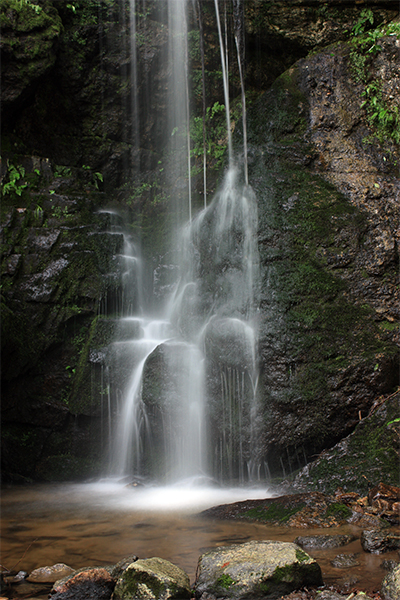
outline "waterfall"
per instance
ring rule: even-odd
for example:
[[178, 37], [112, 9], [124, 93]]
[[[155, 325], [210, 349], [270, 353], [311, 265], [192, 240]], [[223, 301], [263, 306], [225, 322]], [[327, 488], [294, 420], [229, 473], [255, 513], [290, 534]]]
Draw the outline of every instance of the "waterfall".
[[[168, 125], [172, 140], [171, 147], [174, 160], [174, 177], [184, 178], [187, 185], [186, 224], [177, 219], [176, 228], [171, 234], [173, 255], [177, 261], [175, 282], [154, 313], [144, 301], [140, 254], [130, 235], [123, 231], [124, 243], [120, 258], [124, 265], [124, 279], [117, 339], [108, 351], [108, 373], [118, 372], [118, 376], [107, 375], [115, 395], [107, 394], [107, 405], [114, 403], [117, 419], [112, 432], [111, 472], [115, 475], [148, 476], [159, 481], [175, 481], [183, 478], [206, 475], [223, 482], [256, 480], [263, 476], [265, 469], [260, 448], [259, 409], [257, 398], [258, 371], [257, 356], [257, 304], [258, 256], [256, 239], [257, 225], [257, 201], [248, 181], [246, 164], [244, 184], [238, 165], [234, 163], [229, 109], [228, 48], [223, 41], [218, 4], [215, 0], [224, 87], [229, 155], [229, 168], [219, 189], [211, 202], [195, 215], [191, 206], [188, 59], [186, 2], [168, 1], [168, 63], [170, 70]], [[131, 17], [131, 40], [134, 44], [136, 20]], [[134, 146], [138, 142], [138, 124], [134, 129]], [[137, 78], [137, 66], [131, 65], [132, 78]], [[183, 206], [176, 212], [181, 215], [186, 212]], [[131, 50], [132, 60], [136, 61], [136, 52]], [[131, 9], [135, 10], [135, 1], [131, 0]], [[138, 105], [132, 102], [132, 112]]]
[[225, 100], [226, 118], [228, 142], [229, 163], [232, 167], [233, 154], [230, 114], [229, 90], [227, 66], [227, 54], [225, 54], [223, 38], [222, 34], [218, 0], [214, 0], [217, 21], [219, 40], [220, 45], [221, 63], [223, 79], [224, 96]]
[[130, 0], [130, 41], [131, 85], [131, 113], [132, 119], [133, 163], [136, 171], [140, 168], [139, 151], [139, 118], [138, 95], [137, 53], [137, 47], [136, 14], [136, 0]]

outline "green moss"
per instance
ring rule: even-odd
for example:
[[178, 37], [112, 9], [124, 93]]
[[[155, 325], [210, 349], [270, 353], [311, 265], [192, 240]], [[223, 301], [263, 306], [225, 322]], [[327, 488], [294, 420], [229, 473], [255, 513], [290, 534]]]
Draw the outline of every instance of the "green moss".
[[296, 557], [297, 561], [301, 563], [303, 562], [307, 562], [310, 560], [310, 556], [302, 550], [298, 549], [296, 549]]
[[347, 490], [357, 491], [365, 495], [372, 486], [379, 484], [383, 473], [387, 484], [398, 485], [398, 470], [399, 460], [398, 437], [399, 424], [396, 420], [399, 415], [399, 396], [397, 395], [387, 400], [383, 407], [359, 424], [352, 435], [348, 439], [345, 453], [335, 449], [331, 451], [331, 456], [316, 461], [309, 469], [310, 486], [332, 494], [339, 486]]
[[288, 565], [283, 567], [277, 567], [273, 574], [272, 579], [274, 583], [280, 583], [284, 582], [286, 583], [290, 583], [294, 581], [296, 576], [293, 565]]
[[273, 503], [266, 508], [254, 508], [247, 511], [242, 516], [249, 518], [259, 521], [264, 522], [272, 522], [284, 523], [288, 521], [290, 517], [300, 511], [304, 506], [304, 504], [300, 504], [295, 507], [286, 507], [277, 503]]
[[[394, 22], [365, 31], [365, 23], [358, 22], [353, 29], [353, 39], [351, 40], [349, 57], [350, 71], [356, 82], [363, 84], [363, 90], [361, 94], [364, 99], [361, 105], [366, 113], [366, 119], [373, 133], [365, 141], [370, 142], [377, 141], [381, 144], [391, 153], [393, 145], [400, 143], [400, 113], [397, 105], [390, 101], [391, 95], [389, 98], [385, 97], [379, 71], [374, 71], [372, 67], [374, 56], [382, 50], [381, 41], [383, 37], [391, 35], [400, 35], [400, 23]], [[369, 10], [370, 25], [374, 24], [373, 14]]]
[[340, 520], [345, 520], [351, 516], [352, 512], [347, 506], [341, 503], [331, 503], [327, 508], [325, 515], [327, 517], [332, 516]]
[[228, 590], [233, 584], [234, 586], [236, 582], [232, 579], [230, 575], [224, 573], [216, 580], [215, 585], [216, 587], [221, 588]]

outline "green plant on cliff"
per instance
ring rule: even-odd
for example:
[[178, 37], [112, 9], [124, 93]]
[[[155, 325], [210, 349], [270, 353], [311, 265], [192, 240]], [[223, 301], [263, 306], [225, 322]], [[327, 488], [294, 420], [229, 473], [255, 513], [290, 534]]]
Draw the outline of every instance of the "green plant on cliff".
[[[225, 106], [216, 101], [212, 106], [207, 108], [205, 120], [206, 124], [206, 155], [216, 169], [220, 168], [227, 147], [225, 113]], [[196, 159], [203, 156], [203, 117], [195, 117], [191, 124], [191, 139], [193, 144], [193, 148], [191, 152], [192, 156]], [[202, 167], [198, 167], [200, 171]]]
[[354, 79], [365, 86], [362, 95], [364, 99], [360, 106], [365, 109], [367, 116], [367, 121], [373, 132], [372, 136], [364, 140], [370, 143], [374, 139], [381, 143], [390, 142], [397, 144], [400, 142], [400, 120], [399, 107], [394, 102], [390, 103], [384, 98], [382, 80], [372, 77], [370, 67], [374, 56], [382, 50], [379, 40], [386, 36], [400, 35], [400, 23], [395, 22], [366, 31], [366, 26], [375, 23], [371, 9], [366, 9], [361, 12], [360, 18], [354, 26], [352, 32], [352, 48], [349, 55], [351, 71]]
[[25, 175], [25, 168], [21, 165], [16, 166], [7, 161], [7, 169], [6, 182], [2, 186], [2, 194], [4, 195], [8, 194], [12, 195], [14, 194], [20, 197], [23, 191], [28, 185], [24, 179]]
[[352, 29], [352, 35], [359, 35], [363, 34], [368, 27], [368, 24], [372, 26], [374, 22], [374, 18], [373, 13], [371, 9], [363, 9], [360, 14], [359, 18], [355, 24]]
[[382, 85], [380, 81], [374, 80], [366, 86], [362, 94], [364, 100], [360, 106], [366, 109], [369, 126], [374, 129], [374, 136], [379, 142], [383, 143], [388, 139], [393, 141], [397, 144], [400, 143], [400, 116], [398, 106], [389, 107], [383, 99], [382, 89]]
[[36, 14], [40, 14], [42, 10], [42, 7], [38, 4], [31, 2], [31, 0], [8, 0], [9, 7], [12, 9], [18, 11], [16, 12], [21, 12], [25, 7], [29, 7], [30, 9], [34, 10]]

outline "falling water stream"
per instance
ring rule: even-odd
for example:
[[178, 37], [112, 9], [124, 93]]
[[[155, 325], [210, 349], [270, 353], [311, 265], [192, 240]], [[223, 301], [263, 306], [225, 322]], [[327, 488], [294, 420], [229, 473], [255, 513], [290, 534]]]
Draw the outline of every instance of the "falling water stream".
[[[261, 457], [257, 394], [258, 371], [256, 358], [257, 330], [256, 324], [257, 302], [255, 291], [258, 274], [258, 256], [256, 243], [257, 209], [254, 193], [247, 183], [247, 164], [245, 160], [244, 179], [233, 155], [229, 103], [227, 40], [223, 40], [217, 0], [215, 6], [220, 45], [226, 112], [229, 167], [222, 184], [210, 204], [193, 218], [192, 211], [190, 169], [188, 39], [186, 1], [168, 0], [167, 5], [169, 39], [167, 60], [170, 67], [168, 94], [168, 124], [171, 137], [171, 155], [175, 158], [176, 177], [185, 180], [187, 188], [187, 223], [176, 221], [177, 230], [171, 234], [171, 253], [175, 258], [175, 281], [157, 309], [151, 313], [140, 301], [141, 281], [132, 282], [131, 294], [138, 299], [137, 313], [124, 313], [119, 324], [123, 339], [115, 341], [111, 355], [122, 355], [125, 362], [129, 359], [133, 366], [125, 384], [120, 390], [122, 401], [118, 401], [117, 422], [113, 430], [112, 456], [109, 462], [111, 475], [146, 476], [158, 481], [171, 483], [190, 476], [207, 476], [222, 482], [244, 483], [265, 478], [266, 470]], [[127, 250], [124, 259], [135, 265], [141, 264], [140, 256]], [[136, 51], [132, 50], [132, 74], [136, 77]], [[133, 129], [136, 145], [139, 128], [137, 124]], [[185, 213], [184, 206], [175, 210], [179, 216]], [[134, 272], [128, 267], [126, 271], [128, 280]], [[135, 31], [131, 36], [131, 45], [136, 43]], [[137, 104], [134, 100], [132, 110], [137, 112]], [[131, 17], [131, 29], [135, 27], [135, 20]], [[138, 327], [132, 328], [133, 319]]]

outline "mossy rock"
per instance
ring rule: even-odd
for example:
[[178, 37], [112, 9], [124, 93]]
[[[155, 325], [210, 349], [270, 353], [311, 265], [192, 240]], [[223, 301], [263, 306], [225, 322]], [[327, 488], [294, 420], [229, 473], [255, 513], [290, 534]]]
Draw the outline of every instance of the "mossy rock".
[[56, 44], [62, 31], [62, 22], [57, 10], [46, 0], [37, 4], [33, 2], [24, 2], [17, 0], [0, 0], [0, 10], [2, 33], [2, 48], [3, 84], [2, 88], [3, 100], [2, 110], [9, 115], [9, 111], [14, 111], [32, 92], [33, 84], [53, 67], [56, 60]]
[[361, 494], [367, 493], [369, 489], [383, 480], [389, 484], [398, 485], [398, 472], [400, 456], [399, 439], [399, 418], [400, 394], [396, 393], [358, 424], [354, 432], [309, 465], [298, 474], [295, 480], [296, 486], [305, 486], [309, 489], [314, 489], [328, 493], [332, 493], [339, 487], [347, 491], [356, 491]]
[[182, 569], [163, 559], [155, 557], [156, 558], [140, 559], [129, 566], [122, 574], [115, 587], [113, 597], [117, 600], [168, 600], [190, 598], [191, 594], [189, 577]]
[[217, 597], [259, 599], [263, 598], [274, 599], [307, 585], [322, 585], [321, 570], [317, 562], [295, 544], [271, 541], [252, 542], [217, 548], [200, 556], [197, 571], [195, 586], [195, 594], [198, 599], [204, 594], [210, 594]]

